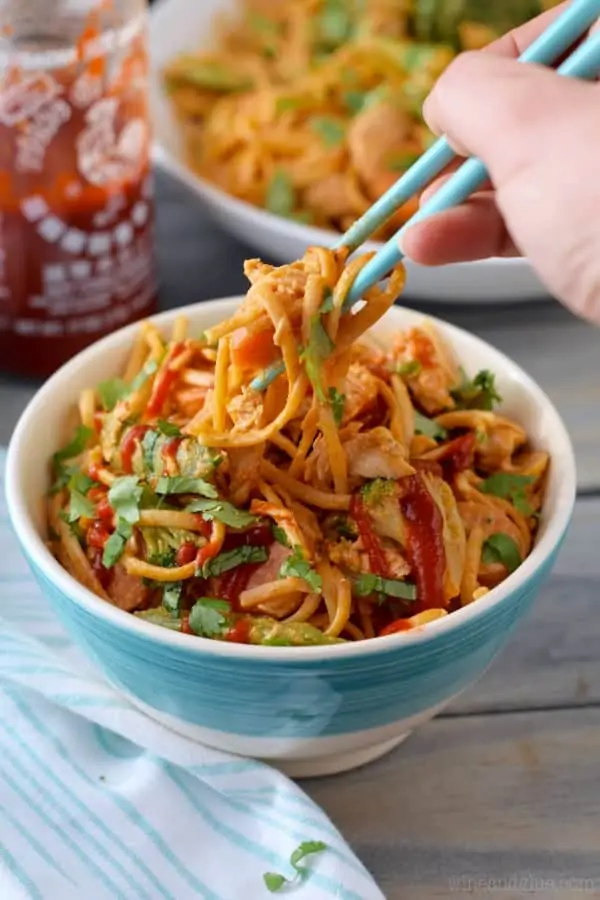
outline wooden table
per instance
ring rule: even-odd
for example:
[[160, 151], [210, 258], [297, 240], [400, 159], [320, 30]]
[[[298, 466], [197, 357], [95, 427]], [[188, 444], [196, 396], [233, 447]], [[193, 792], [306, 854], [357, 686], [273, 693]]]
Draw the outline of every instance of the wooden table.
[[[600, 332], [576, 320], [554, 303], [487, 309], [442, 307], [428, 310], [478, 334], [512, 356], [544, 387], [566, 420], [574, 442], [579, 466], [579, 495], [573, 526], [551, 580], [534, 610], [486, 676], [446, 712], [420, 730], [386, 759], [350, 774], [305, 783], [306, 790], [326, 809], [376, 878], [388, 900], [426, 900], [464, 896], [510, 900], [534, 896], [543, 900], [576, 900], [600, 896], [600, 634], [600, 346]], [[219, 233], [186, 192], [160, 177], [158, 237], [164, 308], [245, 291], [242, 262], [250, 251]], [[36, 385], [0, 378], [0, 443], [6, 443], [19, 414]]]

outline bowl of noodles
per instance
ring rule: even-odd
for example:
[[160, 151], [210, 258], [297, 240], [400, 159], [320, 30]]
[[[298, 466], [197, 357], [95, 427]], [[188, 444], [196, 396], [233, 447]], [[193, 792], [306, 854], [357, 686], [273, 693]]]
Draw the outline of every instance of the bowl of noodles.
[[[288, 262], [301, 257], [310, 245], [331, 245], [423, 152], [433, 140], [420, 115], [423, 101], [444, 69], [461, 49], [478, 48], [553, 3], [542, 0], [516, 0], [482, 3], [478, 0], [362, 0], [354, 3], [343, 0], [238, 0], [191, 3], [186, 0], [160, 0], [151, 14], [151, 41], [153, 65], [152, 86], [157, 162], [200, 196], [222, 227], [273, 261]], [[525, 300], [548, 295], [525, 261], [501, 259], [453, 266], [441, 271], [409, 264], [408, 296], [436, 301], [491, 302], [501, 299]], [[374, 237], [374, 243], [391, 237], [418, 207], [417, 198], [404, 206]]]
[[14, 433], [7, 461], [7, 497], [11, 520], [34, 573], [56, 612], [113, 684], [149, 715], [207, 745], [274, 762], [296, 775], [323, 774], [350, 768], [383, 754], [481, 675], [542, 586], [567, 529], [575, 496], [574, 456], [560, 417], [540, 388], [503, 354], [465, 332], [392, 304], [406, 277], [402, 267], [349, 311], [344, 300], [366, 257], [347, 262], [343, 253], [312, 247], [301, 261], [280, 268], [251, 259], [245, 269], [250, 286], [247, 296], [204, 303], [116, 332], [76, 357], [46, 383], [28, 407]]

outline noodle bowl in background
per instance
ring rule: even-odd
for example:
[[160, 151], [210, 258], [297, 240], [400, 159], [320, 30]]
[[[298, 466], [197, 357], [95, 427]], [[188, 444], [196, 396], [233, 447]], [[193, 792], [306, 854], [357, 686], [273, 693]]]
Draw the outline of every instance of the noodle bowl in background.
[[[158, 625], [218, 640], [280, 646], [327, 644], [368, 639], [414, 629], [480, 599], [519, 567], [530, 552], [542, 504], [549, 453], [532, 449], [522, 426], [493, 410], [500, 401], [493, 373], [484, 369], [469, 380], [439, 334], [428, 323], [397, 333], [386, 348], [368, 335], [401, 290], [405, 271], [397, 269], [386, 288], [373, 288], [358, 311], [343, 312], [344, 300], [366, 256], [347, 263], [344, 253], [314, 248], [300, 262], [278, 268], [253, 260], [245, 265], [251, 288], [235, 315], [198, 335], [189, 332], [185, 318], [177, 318], [169, 341], [149, 322], [143, 326], [123, 375], [82, 391], [79, 404], [80, 425], [71, 443], [54, 455], [54, 482], [49, 501], [50, 547], [70, 573], [106, 601]], [[261, 394], [251, 382], [267, 367], [282, 360], [286, 370]]]

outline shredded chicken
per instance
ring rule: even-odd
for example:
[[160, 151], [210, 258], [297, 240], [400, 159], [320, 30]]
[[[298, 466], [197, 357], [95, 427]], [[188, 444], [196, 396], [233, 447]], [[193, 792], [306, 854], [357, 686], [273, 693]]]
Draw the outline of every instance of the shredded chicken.
[[372, 374], [366, 366], [359, 363], [352, 363], [349, 368], [344, 386], [345, 400], [343, 423], [346, 423], [363, 414], [375, 406], [379, 395], [379, 388], [376, 377]]
[[298, 524], [294, 515], [290, 510], [265, 501], [257, 500], [253, 500], [250, 508], [252, 513], [261, 516], [265, 516], [272, 519], [284, 532], [291, 547], [299, 546], [308, 554], [308, 549], [301, 529]]
[[397, 179], [398, 173], [393, 171], [390, 165], [391, 157], [410, 139], [413, 129], [413, 123], [408, 112], [393, 103], [384, 102], [367, 108], [353, 120], [348, 133], [348, 144], [352, 163], [371, 199], [378, 199]]
[[234, 423], [235, 430], [238, 432], [246, 432], [260, 427], [261, 422], [263, 415], [263, 402], [262, 395], [255, 391], [248, 390], [243, 393], [238, 394], [228, 403], [227, 410]]
[[107, 592], [114, 605], [123, 610], [129, 612], [145, 608], [147, 606], [150, 594], [150, 590], [138, 576], [128, 574], [121, 563], [117, 563], [111, 571], [111, 579]]
[[343, 445], [348, 459], [349, 476], [371, 479], [377, 478], [398, 479], [414, 473], [414, 469], [406, 459], [406, 449], [395, 439], [387, 428], [377, 427], [363, 434], [359, 434]]
[[264, 454], [264, 443], [246, 448], [233, 448], [228, 451], [229, 463], [229, 476], [230, 480], [229, 487], [231, 502], [235, 505], [241, 507], [246, 505], [253, 491], [257, 488], [260, 477], [260, 461]]
[[332, 173], [332, 174], [310, 185], [304, 193], [304, 205], [329, 218], [336, 219], [354, 213], [356, 208], [352, 195], [356, 189], [352, 182], [350, 174], [346, 173]]

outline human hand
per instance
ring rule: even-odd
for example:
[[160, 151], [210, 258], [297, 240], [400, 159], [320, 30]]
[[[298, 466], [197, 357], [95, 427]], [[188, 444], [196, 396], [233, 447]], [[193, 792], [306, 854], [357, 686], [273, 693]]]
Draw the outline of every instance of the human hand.
[[[487, 166], [492, 183], [462, 206], [428, 219], [408, 230], [401, 246], [407, 257], [423, 265], [437, 265], [502, 256], [526, 255], [550, 291], [577, 314], [600, 323], [600, 181], [598, 164], [600, 141], [600, 84], [576, 81], [541, 67], [518, 63], [515, 58], [564, 10], [563, 6], [543, 15], [480, 52], [462, 54], [441, 77], [425, 105], [425, 118], [435, 134], [445, 134], [459, 154], [479, 157]], [[445, 174], [426, 190], [422, 202], [440, 186]]]

